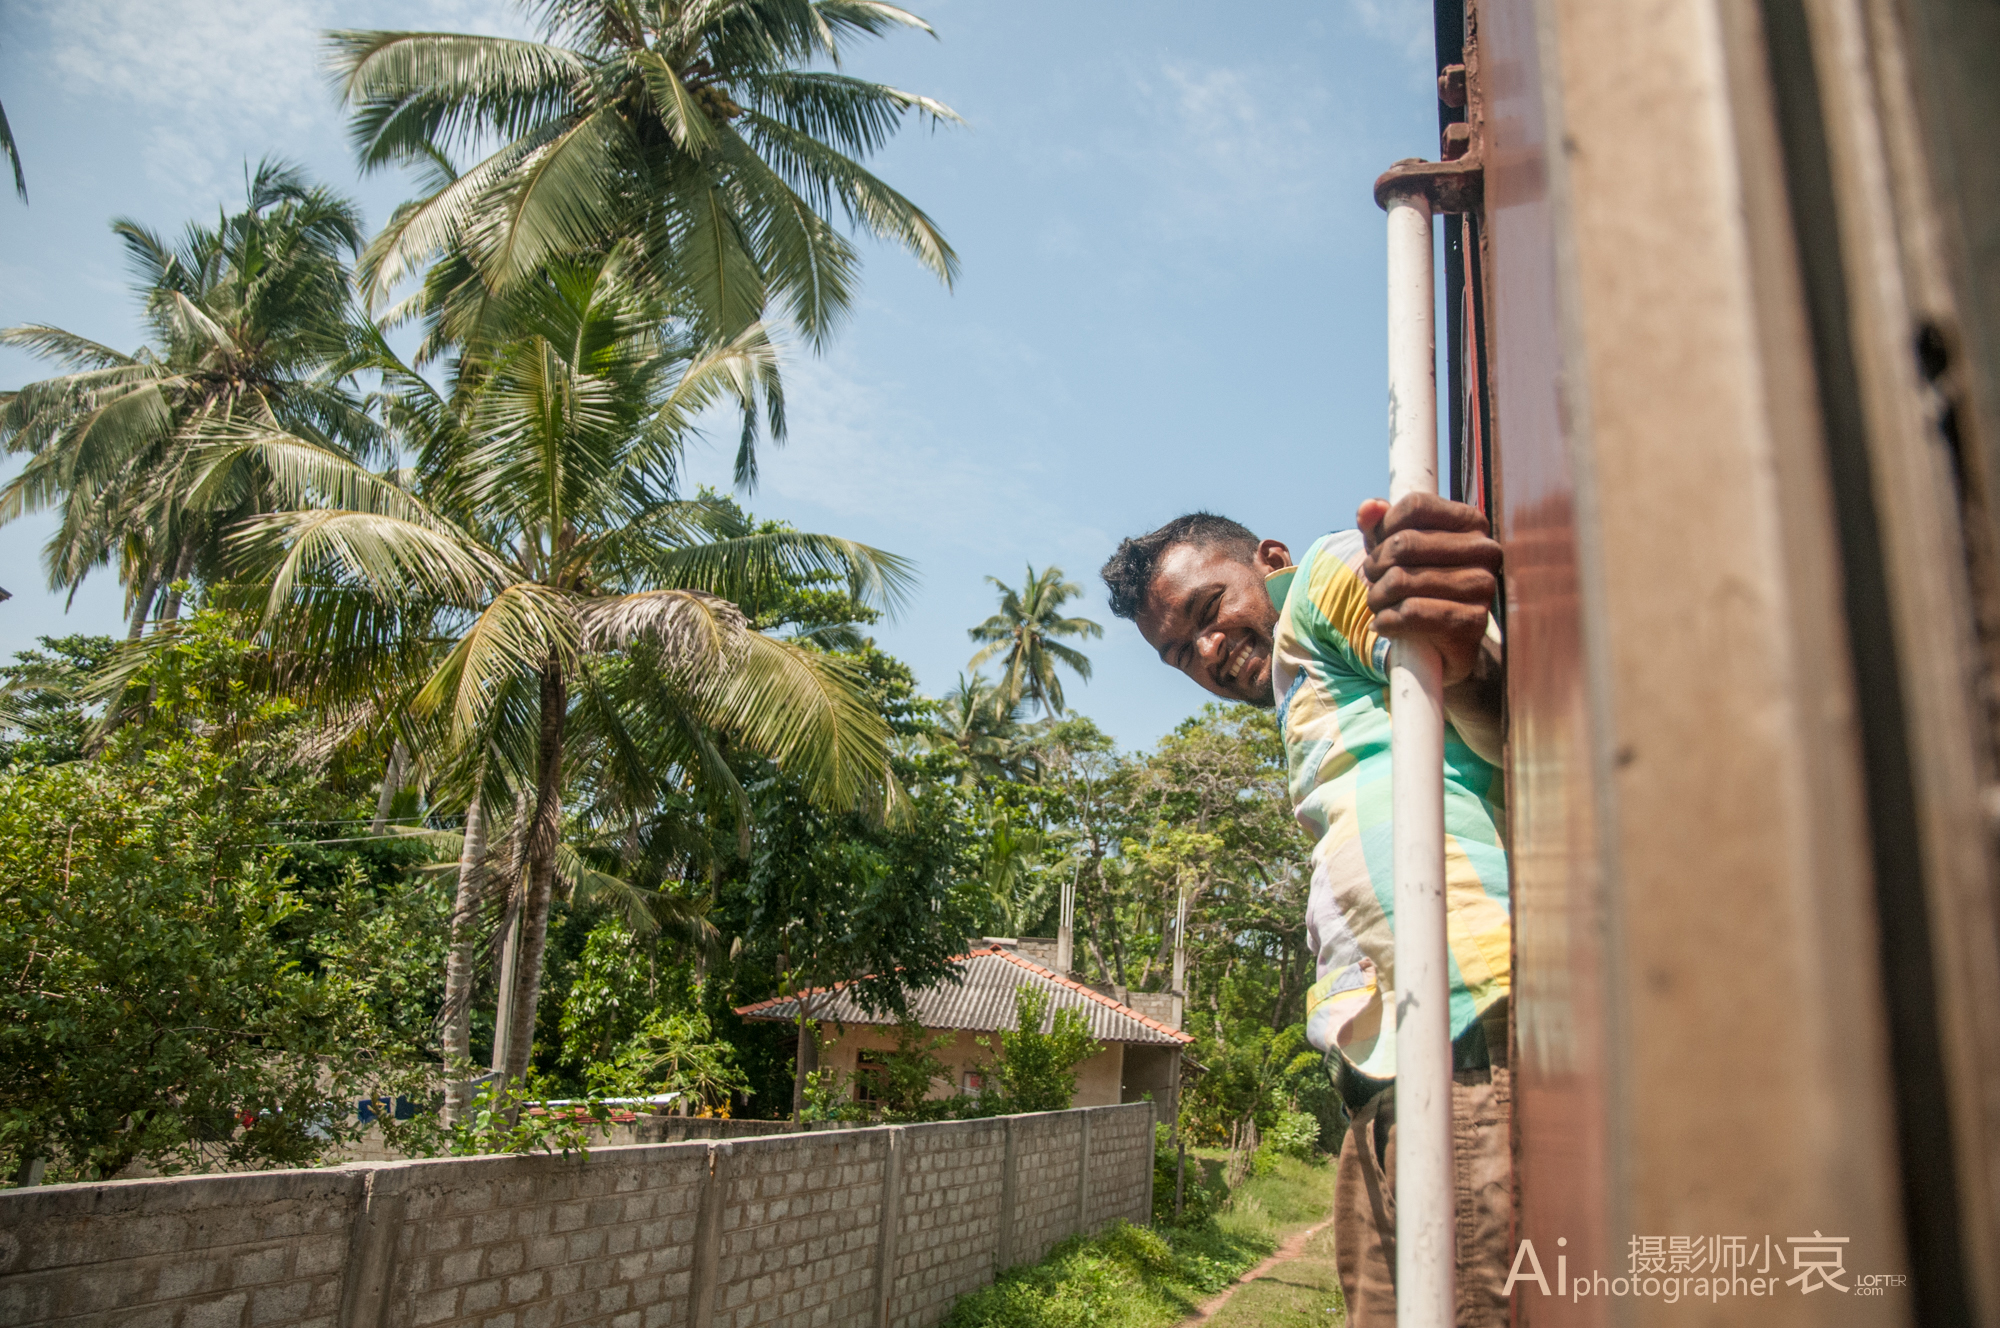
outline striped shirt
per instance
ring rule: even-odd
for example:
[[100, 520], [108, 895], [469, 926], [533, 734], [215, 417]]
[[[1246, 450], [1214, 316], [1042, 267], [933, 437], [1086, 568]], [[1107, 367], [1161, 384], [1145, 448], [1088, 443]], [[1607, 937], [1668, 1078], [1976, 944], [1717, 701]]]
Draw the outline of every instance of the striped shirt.
[[[1270, 575], [1266, 586], [1280, 613], [1274, 636], [1272, 677], [1296, 817], [1315, 841], [1308, 909], [1308, 941], [1317, 959], [1317, 979], [1307, 997], [1307, 1032], [1315, 1047], [1337, 1051], [1364, 1075], [1394, 1076], [1394, 963], [1388, 640], [1375, 634], [1362, 567], [1366, 549], [1360, 531], [1346, 531], [1320, 538], [1296, 566]], [[1471, 750], [1448, 724], [1445, 748], [1445, 842], [1451, 1029], [1455, 1039], [1510, 990], [1510, 911], [1506, 854], [1500, 829], [1503, 794], [1499, 771]]]

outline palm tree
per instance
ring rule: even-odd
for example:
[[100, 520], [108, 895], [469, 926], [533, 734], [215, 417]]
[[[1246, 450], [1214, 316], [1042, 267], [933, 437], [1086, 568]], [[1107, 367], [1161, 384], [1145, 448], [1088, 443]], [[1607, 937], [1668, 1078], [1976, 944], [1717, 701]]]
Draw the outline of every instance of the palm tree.
[[960, 675], [957, 686], [938, 703], [938, 727], [927, 741], [936, 749], [955, 751], [967, 762], [966, 782], [975, 779], [992, 781], [1016, 779], [1029, 772], [1036, 761], [1032, 733], [1019, 722], [1019, 701], [1010, 701], [1002, 689], [989, 682], [981, 673]]
[[[959, 118], [939, 101], [838, 72], [846, 39], [902, 27], [931, 30], [915, 15], [874, 0], [536, 0], [545, 42], [416, 32], [345, 31], [329, 37], [362, 166], [413, 164], [436, 174], [434, 192], [400, 208], [361, 264], [365, 289], [376, 300], [421, 267], [458, 249], [469, 259], [459, 277], [502, 292], [559, 257], [602, 252], [621, 240], [634, 245], [634, 269], [658, 299], [708, 341], [731, 339], [774, 307], [788, 314], [815, 346], [822, 343], [851, 302], [859, 255], [828, 218], [837, 204], [850, 224], [900, 244], [949, 284], [958, 261], [929, 216], [859, 164], [888, 141], [908, 113], [939, 123]], [[491, 147], [501, 145], [460, 175], [449, 166], [453, 152]]]
[[11, 164], [18, 196], [24, 204], [28, 201], [25, 178], [19, 154], [12, 132], [4, 111], [4, 107], [0, 107], [0, 149]]
[[[518, 1079], [528, 1068], [550, 904], [561, 869], [565, 790], [581, 744], [631, 792], [723, 765], [713, 733], [772, 758], [830, 806], [893, 798], [887, 728], [850, 668], [832, 656], [753, 632], [734, 603], [783, 577], [839, 573], [856, 595], [881, 600], [899, 594], [909, 575], [900, 559], [848, 541], [791, 532], [717, 536], [716, 502], [678, 498], [674, 480], [693, 417], [725, 398], [752, 401], [775, 368], [761, 327], [707, 352], [676, 339], [617, 254], [600, 262], [559, 264], [514, 291], [512, 339], [478, 354], [479, 375], [447, 398], [381, 351], [380, 367], [400, 399], [392, 418], [432, 420], [410, 477], [372, 473], [338, 451], [278, 432], [243, 437], [211, 462], [220, 468], [250, 457], [282, 479], [287, 507], [245, 523], [233, 547], [268, 577], [267, 632], [305, 655], [383, 649], [412, 622], [437, 624], [446, 634], [440, 658], [408, 706], [470, 764], [484, 758], [511, 769], [527, 810], [518, 909], [521, 923], [502, 1073]], [[621, 703], [621, 686], [655, 696], [650, 718]]]
[[[522, 853], [531, 832], [529, 792], [509, 785], [506, 762], [483, 750], [464, 754], [469, 781], [462, 789], [445, 789], [447, 803], [462, 802], [466, 809], [460, 832], [407, 828], [396, 833], [428, 842], [436, 855], [430, 871], [449, 871], [457, 878], [441, 1004], [435, 1023], [446, 1068], [443, 1117], [447, 1125], [461, 1119], [470, 1098], [470, 1017], [481, 940], [500, 939], [509, 950], [517, 950], [525, 864]], [[571, 907], [605, 905], [617, 911], [634, 933], [645, 937], [668, 925], [706, 947], [718, 937], [703, 901], [658, 889], [657, 873], [646, 879], [645, 844], [619, 833], [625, 826], [603, 824], [602, 805], [632, 787], [618, 787], [613, 769], [612, 794], [588, 772], [568, 781], [597, 789], [599, 806], [587, 808], [557, 852], [555, 876]], [[495, 1021], [496, 1033], [514, 1027], [517, 993], [503, 981]], [[576, 724], [565, 733], [567, 765], [580, 745]], [[507, 1049], [498, 1037], [495, 1069], [501, 1068]], [[499, 818], [496, 837], [493, 807], [512, 810]], [[652, 773], [646, 784], [656, 789], [661, 776]], [[601, 660], [585, 659], [585, 666], [601, 666]], [[512, 956], [501, 965], [505, 975]]]
[[1054, 638], [1101, 638], [1104, 629], [1092, 619], [1059, 617], [1062, 606], [1084, 593], [1076, 583], [1065, 580], [1063, 570], [1052, 565], [1039, 574], [1029, 564], [1023, 586], [1018, 592], [993, 577], [985, 578], [1000, 591], [1000, 612], [968, 631], [974, 641], [988, 643], [971, 658], [968, 667], [975, 670], [995, 656], [1005, 655], [999, 688], [1012, 705], [1029, 699], [1040, 705], [1046, 715], [1056, 716], [1064, 710], [1064, 694], [1055, 666], [1066, 665], [1087, 682], [1092, 674], [1089, 658]]
[[135, 640], [164, 593], [171, 618], [178, 609], [177, 583], [193, 574], [212, 579], [219, 569], [222, 535], [233, 523], [272, 504], [269, 478], [251, 457], [232, 469], [205, 465], [207, 449], [243, 429], [280, 430], [364, 457], [378, 451], [382, 434], [361, 408], [341, 367], [351, 337], [348, 257], [361, 249], [361, 222], [353, 204], [306, 182], [296, 169], [266, 161], [248, 183], [247, 208], [210, 226], [190, 225], [178, 245], [127, 219], [113, 223], [138, 274], [154, 342], [129, 355], [55, 327], [29, 324], [0, 331], [0, 343], [21, 347], [61, 363], [71, 371], [0, 396], [0, 442], [30, 460], [0, 492], [0, 523], [46, 507], [60, 510], [59, 528], [44, 553], [52, 588], [73, 590], [93, 568], [115, 561], [127, 586]]

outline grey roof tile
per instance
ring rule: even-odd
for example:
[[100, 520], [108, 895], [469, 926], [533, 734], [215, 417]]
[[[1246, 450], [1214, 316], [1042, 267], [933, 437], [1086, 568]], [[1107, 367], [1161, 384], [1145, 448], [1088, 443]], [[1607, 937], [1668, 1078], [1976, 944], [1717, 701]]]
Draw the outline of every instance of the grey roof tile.
[[[990, 1032], [1015, 1025], [1015, 992], [1023, 986], [1038, 986], [1049, 995], [1050, 1018], [1058, 1008], [1076, 1009], [1084, 1015], [1092, 1035], [1100, 1041], [1160, 1045], [1186, 1044], [1193, 1038], [1073, 980], [996, 945], [972, 951], [956, 960], [964, 979], [959, 985], [944, 983], [908, 994], [908, 1003], [918, 1022], [926, 1028]], [[815, 1019], [865, 1025], [894, 1025], [893, 1015], [868, 1013], [841, 985], [834, 987], [830, 1005], [815, 1001]], [[797, 1018], [797, 997], [784, 996], [742, 1007], [736, 1013], [748, 1019], [789, 1022]]]

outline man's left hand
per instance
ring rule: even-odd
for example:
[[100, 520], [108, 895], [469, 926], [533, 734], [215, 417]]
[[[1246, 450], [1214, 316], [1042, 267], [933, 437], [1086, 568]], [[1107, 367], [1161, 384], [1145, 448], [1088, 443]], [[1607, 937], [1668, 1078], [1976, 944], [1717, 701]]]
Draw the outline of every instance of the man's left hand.
[[1362, 502], [1356, 516], [1368, 550], [1364, 568], [1376, 632], [1395, 640], [1420, 640], [1432, 644], [1442, 656], [1445, 686], [1464, 681], [1479, 669], [1489, 613], [1497, 592], [1503, 550], [1490, 536], [1488, 522], [1477, 508], [1434, 495], [1414, 494], [1391, 506], [1380, 498]]

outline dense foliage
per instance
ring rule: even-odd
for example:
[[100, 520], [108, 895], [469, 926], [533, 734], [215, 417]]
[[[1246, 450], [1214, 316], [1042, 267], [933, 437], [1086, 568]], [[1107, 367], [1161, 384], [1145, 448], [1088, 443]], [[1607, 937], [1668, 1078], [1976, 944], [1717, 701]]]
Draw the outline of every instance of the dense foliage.
[[[207, 614], [130, 680], [153, 697], [149, 715], [119, 732], [93, 760], [20, 742], [0, 777], [0, 964], [10, 977], [0, 994], [0, 1149], [14, 1158], [56, 1157], [61, 1176], [107, 1176], [141, 1155], [168, 1170], [212, 1164], [299, 1164], [359, 1132], [358, 1099], [402, 1091], [423, 1058], [444, 908], [437, 893], [404, 870], [413, 854], [394, 842], [329, 848], [354, 800], [340, 797], [340, 770], [301, 762], [302, 717], [287, 701], [254, 700], [242, 685], [240, 643]], [[82, 706], [43, 706], [44, 731], [82, 732]], [[98, 657], [110, 642], [45, 642], [49, 654]]]
[[[409, 1149], [544, 1147], [581, 1127], [528, 1109], [532, 1098], [672, 1094], [679, 1110], [774, 1115], [847, 1112], [857, 1086], [808, 1078], [811, 1008], [794, 1028], [739, 1019], [737, 1006], [848, 982], [867, 1008], [903, 1014], [908, 988], [951, 978], [951, 958], [979, 935], [1052, 936], [1065, 886], [1075, 889], [1079, 976], [1140, 992], [1180, 985], [1199, 1064], [1178, 1124], [1198, 1142], [1314, 1116], [1326, 1144], [1337, 1123], [1323, 1069], [1303, 1040], [1305, 863], [1269, 712], [1211, 705], [1148, 752], [1124, 753], [1064, 696], [1062, 670], [1087, 683], [1097, 623], [1062, 613], [1080, 590], [1052, 565], [1005, 586], [957, 690], [935, 700], [867, 632], [915, 583], [895, 554], [753, 517], [732, 497], [682, 488], [687, 447], [719, 412], [739, 428], [736, 480], [749, 491], [759, 440], [783, 437], [782, 357], [770, 321], [821, 345], [855, 298], [857, 232], [887, 239], [948, 280], [957, 260], [927, 215], [862, 168], [906, 118], [953, 120], [942, 104], [830, 68], [858, 40], [924, 24], [898, 8], [849, 0], [758, 0], [734, 6], [537, 2], [545, 41], [354, 31], [329, 37], [363, 166], [416, 166], [425, 190], [370, 241], [354, 204], [278, 162], [254, 170], [241, 206], [171, 237], [120, 219], [149, 343], [128, 353], [39, 322], [0, 335], [51, 362], [51, 377], [0, 394], [0, 444], [23, 460], [0, 494], [0, 521], [49, 512], [48, 582], [67, 589], [108, 568], [126, 588], [126, 639], [48, 638], [0, 670], [0, 1167], [47, 1159], [57, 1174], [311, 1161], [376, 1122]], [[1089, 1039], [1073, 1020], [1029, 1009], [997, 1040], [991, 1090], [955, 1103], [927, 1038], [911, 1030], [868, 1095], [900, 1116], [1064, 1105]], [[423, 329], [414, 357], [391, 346], [403, 323]]]
[[[101, 670], [121, 655], [104, 639], [50, 640], [12, 666], [14, 726], [0, 783], [0, 856], [10, 893], [0, 924], [0, 965], [18, 978], [0, 994], [0, 1149], [59, 1156], [66, 1174], [108, 1174], [139, 1155], [159, 1166], [298, 1163], [357, 1133], [359, 1097], [434, 1093], [452, 862], [423, 836], [365, 834], [384, 759], [364, 733], [342, 742], [306, 704], [271, 692], [266, 654], [217, 608], [150, 639], [137, 668]], [[551, 916], [547, 983], [532, 1038], [536, 1091], [561, 1096], [678, 1094], [686, 1110], [785, 1116], [794, 1110], [793, 1030], [739, 1020], [732, 1007], [788, 988], [889, 971], [894, 961], [940, 964], [967, 936], [1053, 929], [1053, 880], [1079, 879], [1079, 955], [1087, 976], [1161, 988], [1170, 977], [1172, 891], [1191, 881], [1189, 1011], [1204, 1074], [1191, 1082], [1182, 1123], [1193, 1141], [1219, 1141], [1246, 1117], [1295, 1151], [1301, 1109], [1333, 1122], [1324, 1072], [1301, 1032], [1294, 831], [1262, 802], [1272, 759], [1264, 714], [1211, 708], [1150, 754], [1119, 758], [1084, 720], [1036, 733], [1041, 781], [985, 780], [947, 741], [901, 665], [867, 645], [854, 658], [899, 734], [905, 813], [892, 821], [817, 813], [766, 759], [732, 755], [751, 813], [704, 822], [691, 804], [683, 831], [706, 835], [697, 871], [657, 881], [638, 900], [614, 894], [557, 899]], [[898, 1119], [1061, 1105], [1091, 1044], [1083, 1030], [1024, 1008], [1020, 1028], [997, 1036], [989, 1103], [932, 1098], [951, 1081], [914, 1030], [868, 1096]], [[469, 1018], [474, 1063], [491, 1060], [496, 914], [486, 916]], [[149, 697], [142, 716], [105, 736], [97, 697]], [[854, 1084], [823, 1082], [807, 1114], [853, 1114]], [[443, 817], [412, 789], [399, 795], [402, 820]], [[877, 986], [886, 1009], [901, 993]]]

